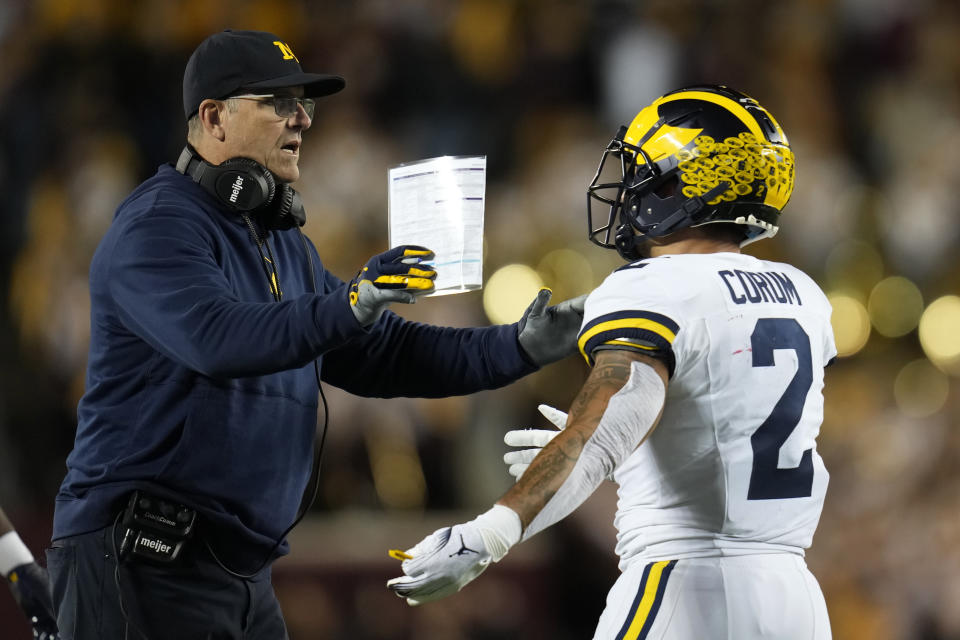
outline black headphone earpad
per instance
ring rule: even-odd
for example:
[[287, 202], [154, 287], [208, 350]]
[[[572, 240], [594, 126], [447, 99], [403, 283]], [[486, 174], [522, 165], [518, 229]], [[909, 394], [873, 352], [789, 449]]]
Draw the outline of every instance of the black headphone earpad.
[[304, 225], [306, 221], [305, 212], [300, 195], [286, 183], [281, 183], [277, 188], [277, 192], [274, 204], [263, 212], [260, 218], [262, 224], [267, 228], [277, 230], [285, 230]]
[[277, 195], [275, 199], [274, 206], [267, 210], [264, 217], [269, 219], [267, 224], [268, 228], [279, 230], [284, 230], [292, 228], [294, 224], [290, 219], [290, 211], [293, 201], [294, 190], [287, 184], [283, 183], [279, 187]]
[[208, 167], [201, 179], [201, 184], [214, 193], [228, 206], [240, 211], [255, 211], [265, 208], [273, 202], [277, 188], [276, 181], [271, 172], [253, 159], [239, 157], [227, 160], [219, 165]]

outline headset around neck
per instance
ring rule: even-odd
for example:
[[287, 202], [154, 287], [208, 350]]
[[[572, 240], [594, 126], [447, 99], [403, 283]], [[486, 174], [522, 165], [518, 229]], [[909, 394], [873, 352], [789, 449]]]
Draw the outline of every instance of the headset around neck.
[[191, 145], [186, 144], [176, 164], [177, 171], [190, 177], [228, 209], [241, 215], [250, 213], [267, 230], [284, 230], [304, 226], [306, 219], [304, 208], [299, 194], [286, 183], [278, 182], [268, 169], [252, 159], [239, 157], [229, 159], [218, 165], [210, 164], [201, 157]]

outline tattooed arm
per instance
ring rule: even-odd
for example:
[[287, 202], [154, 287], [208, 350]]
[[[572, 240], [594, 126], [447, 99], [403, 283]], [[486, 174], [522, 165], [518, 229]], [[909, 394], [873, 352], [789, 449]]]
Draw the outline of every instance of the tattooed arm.
[[[603, 479], [652, 432], [660, 417], [668, 378], [667, 368], [661, 361], [636, 352], [625, 350], [604, 350], [597, 353], [595, 366], [571, 407], [566, 428], [549, 443], [534, 460], [521, 479], [497, 502], [514, 510], [520, 517], [525, 539], [568, 514], [587, 498]], [[593, 458], [589, 461], [582, 459], [585, 452]], [[569, 496], [558, 495], [562, 487]], [[598, 431], [602, 421], [605, 428]], [[565, 498], [555, 505], [557, 498]]]
[[394, 550], [390, 554], [402, 560], [403, 575], [388, 581], [387, 586], [413, 606], [438, 599], [456, 592], [483, 572], [490, 563], [501, 560], [513, 545], [558, 521], [577, 508], [616, 467], [640, 445], [657, 424], [664, 404], [668, 374], [664, 363], [645, 355], [625, 350], [604, 350], [597, 353], [594, 368], [571, 408], [566, 428], [542, 449], [521, 478], [491, 509], [469, 522], [439, 529], [406, 551]]

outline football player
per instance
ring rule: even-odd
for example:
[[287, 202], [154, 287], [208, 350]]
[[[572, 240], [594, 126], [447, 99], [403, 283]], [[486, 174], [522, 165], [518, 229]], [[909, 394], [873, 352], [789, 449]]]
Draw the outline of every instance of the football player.
[[827, 298], [811, 278], [791, 265], [760, 260], [741, 253], [743, 245], [774, 235], [794, 184], [794, 157], [781, 126], [757, 101], [726, 86], [694, 86], [666, 94], [641, 111], [608, 145], [587, 195], [591, 241], [618, 252], [628, 263], [611, 274], [588, 298], [578, 346], [592, 370], [556, 435], [542, 450], [522, 453], [512, 471], [523, 476], [490, 510], [469, 522], [438, 530], [406, 552], [397, 552], [404, 574], [387, 585], [412, 606], [455, 593], [511, 548], [573, 512], [608, 475], [618, 483], [617, 544], [621, 575], [610, 590], [595, 639], [742, 640], [752, 638], [823, 640], [832, 637], [823, 594], [803, 560], [821, 513], [828, 477], [815, 443], [822, 420], [824, 369], [836, 355]]

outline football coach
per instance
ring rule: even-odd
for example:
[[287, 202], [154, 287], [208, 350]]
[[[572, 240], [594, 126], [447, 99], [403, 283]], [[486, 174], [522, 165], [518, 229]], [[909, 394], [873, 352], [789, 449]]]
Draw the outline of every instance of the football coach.
[[207, 37], [191, 55], [183, 76], [183, 107], [188, 126], [187, 143], [176, 165], [164, 165], [120, 203], [112, 223], [98, 247], [90, 267], [91, 337], [85, 392], [79, 404], [76, 439], [57, 500], [48, 563], [62, 638], [81, 640], [198, 638], [272, 640], [288, 637], [269, 574], [272, 561], [287, 552], [286, 538], [311, 477], [320, 380], [363, 397], [444, 397], [500, 387], [574, 352], [583, 311], [582, 298], [548, 307], [550, 292], [543, 289], [517, 324], [475, 328], [443, 328], [405, 321], [386, 308], [394, 303], [410, 303], [433, 290], [432, 252], [422, 246], [401, 246], [371, 258], [348, 283], [326, 270], [314, 245], [299, 232], [306, 216], [299, 196], [290, 185], [300, 177], [299, 153], [319, 99], [344, 89], [342, 77], [303, 72], [292, 47], [276, 34], [229, 30]]

